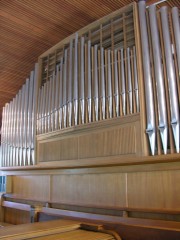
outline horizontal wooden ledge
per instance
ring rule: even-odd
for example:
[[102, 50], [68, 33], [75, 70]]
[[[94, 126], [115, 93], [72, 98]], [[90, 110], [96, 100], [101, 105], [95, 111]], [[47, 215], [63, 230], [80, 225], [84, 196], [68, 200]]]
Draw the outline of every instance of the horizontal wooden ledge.
[[[179, 153], [176, 153], [172, 154], [163, 155], [151, 156], [129, 156], [125, 155], [123, 159], [121, 154], [121, 158], [111, 156], [109, 157], [104, 157], [97, 159], [96, 158], [73, 160], [52, 161], [50, 162], [39, 162], [37, 165], [27, 166], [2, 167], [0, 169], [2, 171], [14, 171], [29, 170], [33, 170], [60, 169], [66, 169], [89, 168], [99, 167], [118, 166], [129, 166], [136, 165], [134, 166], [141, 165], [154, 164], [163, 163], [167, 163], [180, 162], [180, 155]], [[180, 169], [179, 167], [176, 169]]]
[[54, 138], [59, 136], [70, 135], [72, 136], [72, 134], [87, 133], [93, 131], [91, 130], [96, 130], [111, 127], [111, 128], [115, 126], [120, 126], [124, 124], [131, 123], [135, 122], [140, 121], [140, 113], [135, 113], [137, 114], [128, 115], [120, 117], [113, 118], [111, 119], [107, 119], [100, 121], [96, 122], [96, 121], [89, 123], [79, 125], [65, 128], [61, 129], [51, 132], [38, 135], [37, 136], [37, 141], [41, 141], [40, 142], [46, 139], [49, 139]]
[[[48, 201], [42, 201], [34, 199], [29, 199], [21, 197], [14, 195], [14, 196], [10, 194], [5, 194], [4, 196], [10, 200], [6, 201], [3, 202], [5, 202], [19, 204], [23, 204], [29, 206], [30, 206], [30, 205], [22, 203], [17, 203], [19, 201], [27, 201], [32, 202], [32, 206], [44, 206], [47, 204], [52, 204], [63, 205], [67, 207], [76, 207], [90, 209], [90, 208], [102, 210], [104, 209], [107, 210], [123, 211], [132, 212], [146, 213], [163, 214], [168, 214], [179, 215], [180, 213], [180, 209], [175, 210], [173, 209], [168, 209], [144, 208], [138, 208], [124, 207], [110, 206], [102, 205], [86, 204], [82, 203], [81, 205], [79, 202], [79, 204], [59, 202]], [[45, 209], [49, 208], [51, 209], [55, 209], [52, 207], [45, 207]], [[16, 202], [11, 202], [10, 199], [14, 200], [18, 201]], [[63, 209], [58, 208], [57, 209], [61, 210]], [[65, 211], [70, 211], [68, 210], [63, 210]], [[76, 211], [71, 210], [74, 212]]]
[[27, 204], [19, 203], [8, 201], [2, 201], [2, 206], [7, 208], [11, 208], [24, 211], [31, 211], [31, 206]]
[[88, 213], [82, 212], [70, 211], [52, 208], [47, 208], [45, 207], [41, 209], [42, 213], [65, 217], [72, 219], [74, 218], [74, 221], [77, 217], [77, 220], [80, 219], [92, 220], [105, 222], [118, 224], [119, 223], [134, 226], [138, 226], [146, 228], [160, 229], [164, 229], [172, 231], [176, 231], [180, 232], [180, 222], [169, 221], [161, 220], [144, 219], [134, 218], [124, 217], [105, 215]]

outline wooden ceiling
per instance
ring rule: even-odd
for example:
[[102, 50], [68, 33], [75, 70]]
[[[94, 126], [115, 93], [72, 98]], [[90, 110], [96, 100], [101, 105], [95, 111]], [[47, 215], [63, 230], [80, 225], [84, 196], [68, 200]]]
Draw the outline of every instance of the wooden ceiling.
[[[14, 97], [28, 76], [38, 58], [38, 56], [63, 39], [81, 28], [98, 19], [132, 2], [131, 0], [0, 0], [0, 127], [1, 125], [1, 119], [2, 107]], [[180, 0], [170, 0], [163, 3], [170, 6], [180, 6]], [[153, 0], [150, 0], [146, 3], [157, 2]]]

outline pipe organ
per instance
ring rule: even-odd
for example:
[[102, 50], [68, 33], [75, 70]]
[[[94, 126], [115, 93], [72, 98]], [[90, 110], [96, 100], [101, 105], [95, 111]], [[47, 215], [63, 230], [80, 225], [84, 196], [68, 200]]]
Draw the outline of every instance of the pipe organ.
[[[95, 123], [97, 127], [115, 120], [121, 125], [121, 119], [129, 119], [138, 116], [139, 128], [135, 130], [137, 135], [135, 141], [140, 138], [139, 153], [132, 156], [138, 156], [158, 155], [178, 153], [180, 148], [179, 117], [180, 95], [180, 56], [179, 41], [180, 37], [178, 8], [167, 9], [167, 7], [162, 7], [157, 10], [155, 4], [146, 8], [145, 2], [139, 1], [138, 6], [134, 3], [103, 18], [72, 35], [59, 43], [39, 57], [39, 76], [37, 64], [27, 80], [14, 99], [3, 108], [3, 120], [1, 132], [2, 136], [1, 153], [1, 166], [23, 166], [36, 164], [38, 157], [38, 152], [34, 152], [37, 137], [37, 144], [48, 137], [50, 133], [59, 133], [79, 129], [83, 126]], [[123, 141], [123, 135], [116, 141]], [[41, 151], [38, 146], [36, 151]]]
[[125, 240], [146, 239], [180, 239], [179, 220], [180, 202], [180, 100], [180, 14], [177, 7], [170, 8], [153, 5], [146, 7], [144, 0], [126, 6], [81, 29], [57, 44], [44, 53], [39, 57], [34, 69], [12, 101], [4, 106], [1, 131], [0, 222], [16, 224], [38, 221], [54, 218], [68, 219], [103, 224], [109, 229], [114, 230]]

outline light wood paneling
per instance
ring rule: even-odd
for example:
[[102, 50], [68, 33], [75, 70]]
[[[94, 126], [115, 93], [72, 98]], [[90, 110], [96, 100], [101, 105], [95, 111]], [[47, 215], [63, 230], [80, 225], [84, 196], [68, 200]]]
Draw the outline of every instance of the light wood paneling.
[[52, 183], [51, 202], [63, 202], [67, 204], [81, 204], [103, 206], [126, 207], [126, 175], [122, 173], [123, 174], [93, 174], [71, 175], [58, 175], [52, 176]]
[[127, 184], [128, 208], [137, 208], [139, 209], [148, 208], [149, 210], [154, 209], [169, 209], [176, 210], [180, 211], [180, 171], [179, 170], [175, 171], [150, 172], [132, 173], [128, 173]]
[[39, 147], [39, 151], [38, 155], [39, 157], [39, 161], [56, 161], [61, 160], [78, 159], [78, 139], [74, 137], [70, 138], [68, 138], [60, 140], [48, 141], [44, 143], [40, 143]]
[[89, 158], [98, 157], [115, 156], [123, 154], [129, 154], [136, 153], [135, 142], [136, 144], [136, 131], [134, 126], [123, 126], [121, 127], [112, 129], [98, 132], [97, 131], [88, 135], [79, 137], [79, 158]]
[[76, 160], [75, 163], [76, 164], [80, 161], [94, 158], [96, 161], [105, 157], [120, 157], [124, 158], [125, 155], [138, 156], [142, 154], [142, 144], [140, 136], [140, 131], [139, 114], [135, 114], [132, 116], [128, 116], [120, 118], [99, 122], [95, 122], [90, 124], [73, 127], [69, 129], [65, 129], [58, 131], [46, 134], [41, 135], [37, 137], [37, 157], [38, 163], [45, 162], [59, 161], [68, 160]]
[[13, 179], [13, 195], [17, 197], [18, 198], [22, 198], [35, 200], [44, 201], [49, 201], [50, 187], [50, 176], [46, 175], [47, 176], [14, 176]]

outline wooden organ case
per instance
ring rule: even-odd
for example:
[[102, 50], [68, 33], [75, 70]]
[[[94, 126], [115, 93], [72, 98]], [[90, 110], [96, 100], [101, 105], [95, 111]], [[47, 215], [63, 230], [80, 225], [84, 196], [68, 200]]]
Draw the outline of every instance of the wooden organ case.
[[[2, 154], [2, 175], [12, 175], [12, 193], [4, 193], [2, 201], [3, 221], [14, 224], [27, 223], [32, 208], [28, 206], [38, 206], [39, 215], [38, 219], [49, 219], [54, 217], [67, 218], [100, 223], [118, 232], [123, 239], [179, 239], [180, 233], [180, 168], [179, 139], [180, 73], [179, 32], [179, 13], [177, 8], [168, 9], [164, 7], [157, 9], [153, 5], [146, 9], [145, 4], [142, 0], [139, 4], [133, 3], [91, 24], [65, 39], [40, 56], [38, 62], [38, 75], [36, 65], [34, 73], [34, 90], [30, 96], [35, 96], [33, 112], [32, 116], [24, 113], [24, 121], [27, 125], [29, 130], [26, 136], [20, 131], [27, 144], [13, 147], [13, 137], [10, 144], [6, 146], [8, 136], [4, 125], [5, 139]], [[3, 116], [8, 120], [8, 113], [13, 114], [13, 105], [17, 115], [21, 113], [16, 104], [22, 96], [23, 89], [15, 101], [4, 109]], [[28, 148], [28, 135], [31, 131], [35, 133], [31, 135], [31, 141]], [[15, 202], [22, 205], [25, 210], [21, 210], [21, 205], [15, 206]], [[29, 116], [33, 120], [28, 124]], [[32, 126], [36, 125], [36, 133]]]

